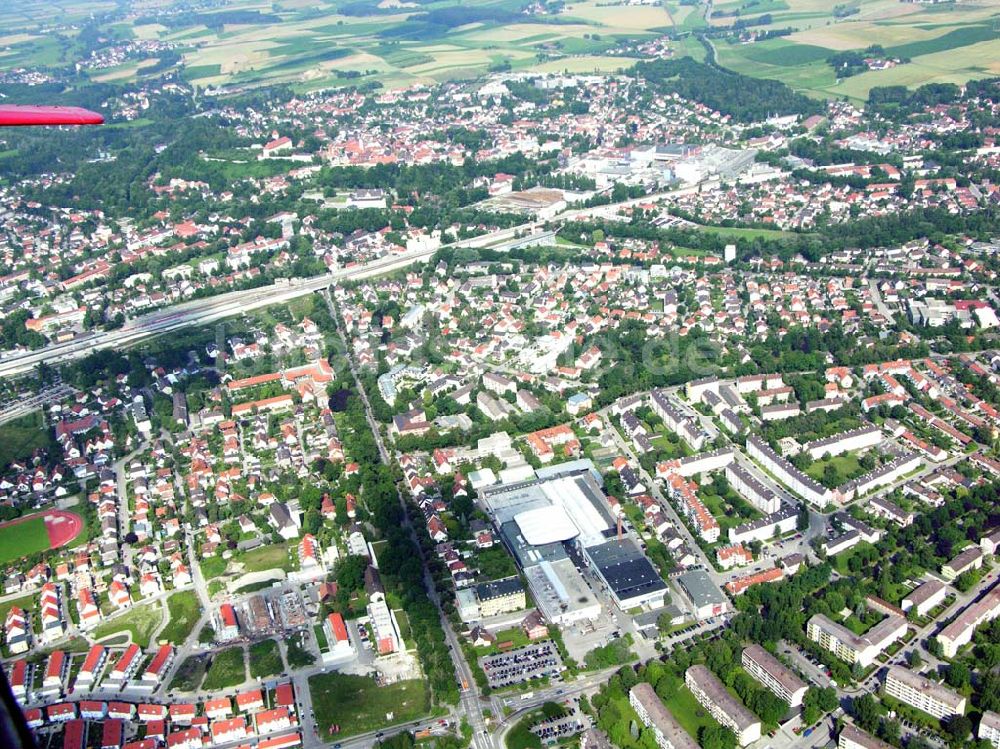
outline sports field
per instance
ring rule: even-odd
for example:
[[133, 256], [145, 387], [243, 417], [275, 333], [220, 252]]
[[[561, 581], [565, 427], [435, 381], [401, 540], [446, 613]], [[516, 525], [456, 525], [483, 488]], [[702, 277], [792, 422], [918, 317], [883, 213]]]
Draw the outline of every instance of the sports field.
[[83, 529], [83, 519], [75, 513], [62, 511], [47, 511], [0, 524], [0, 564], [5, 564], [29, 555], [67, 544], [79, 535]]

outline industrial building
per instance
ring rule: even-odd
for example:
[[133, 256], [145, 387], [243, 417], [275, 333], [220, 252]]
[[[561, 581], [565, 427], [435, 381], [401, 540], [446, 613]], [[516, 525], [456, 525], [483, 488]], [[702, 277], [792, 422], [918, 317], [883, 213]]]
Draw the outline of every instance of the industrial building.
[[583, 469], [545, 478], [508, 485], [485, 487], [479, 490], [479, 501], [492, 517], [501, 538], [520, 565], [542, 613], [553, 623], [564, 624], [585, 619], [595, 619], [600, 615], [601, 603], [577, 569], [577, 564], [585, 565], [592, 570], [616, 605], [625, 610], [645, 606], [656, 608], [663, 605], [666, 586], [656, 569], [632, 539], [624, 534], [614, 518], [598, 480], [591, 471]]
[[692, 613], [697, 620], [709, 619], [726, 613], [730, 607], [730, 600], [713, 581], [709, 575], [702, 569], [693, 569], [678, 576], [675, 580], [690, 603]]

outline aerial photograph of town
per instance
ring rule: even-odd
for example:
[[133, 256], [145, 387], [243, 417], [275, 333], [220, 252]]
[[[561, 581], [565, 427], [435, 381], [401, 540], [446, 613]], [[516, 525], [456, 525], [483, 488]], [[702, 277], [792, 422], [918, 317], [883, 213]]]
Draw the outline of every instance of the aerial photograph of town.
[[1000, 0], [10, 0], [0, 5], [0, 749], [1000, 749]]

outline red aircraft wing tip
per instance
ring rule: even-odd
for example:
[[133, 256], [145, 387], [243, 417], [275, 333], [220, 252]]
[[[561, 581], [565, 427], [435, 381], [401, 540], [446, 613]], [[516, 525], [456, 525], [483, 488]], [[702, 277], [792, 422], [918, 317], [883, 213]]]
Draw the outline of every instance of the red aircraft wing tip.
[[104, 115], [79, 107], [20, 105], [0, 105], [0, 126], [33, 126], [56, 125], [98, 125], [104, 123]]

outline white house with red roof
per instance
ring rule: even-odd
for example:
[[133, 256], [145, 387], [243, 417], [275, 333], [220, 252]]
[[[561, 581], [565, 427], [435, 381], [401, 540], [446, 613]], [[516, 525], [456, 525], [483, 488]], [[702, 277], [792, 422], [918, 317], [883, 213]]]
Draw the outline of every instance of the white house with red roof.
[[95, 644], [90, 648], [78, 673], [74, 686], [74, 690], [89, 689], [98, 681], [107, 661], [107, 648], [100, 644]]
[[211, 734], [213, 744], [218, 745], [224, 744], [240, 740], [247, 737], [248, 733], [245, 718], [241, 717], [231, 718], [213, 721], [211, 725]]
[[289, 711], [285, 706], [259, 712], [254, 715], [254, 723], [258, 734], [262, 736], [271, 733], [287, 729], [292, 725]]

